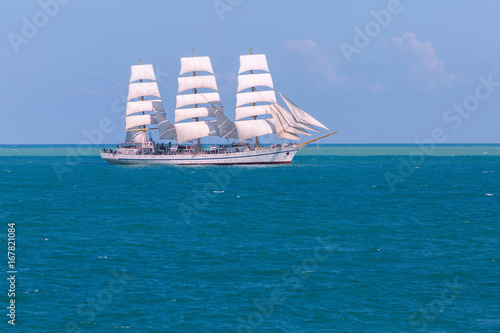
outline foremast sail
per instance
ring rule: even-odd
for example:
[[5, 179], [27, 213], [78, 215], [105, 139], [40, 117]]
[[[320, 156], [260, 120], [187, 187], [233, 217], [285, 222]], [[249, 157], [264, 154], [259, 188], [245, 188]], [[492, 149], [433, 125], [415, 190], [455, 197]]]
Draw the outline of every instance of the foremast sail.
[[[147, 141], [147, 130], [160, 129], [160, 139], [175, 139], [175, 131], [173, 126], [166, 118], [153, 67], [151, 64], [141, 64], [141, 58], [138, 65], [131, 66], [131, 72], [127, 102], [125, 122], [126, 138], [125, 143], [143, 143]], [[148, 127], [148, 125], [157, 125], [157, 127]]]
[[267, 60], [265, 54], [252, 54], [252, 49], [250, 49], [250, 54], [240, 56], [240, 67], [238, 73], [238, 87], [236, 95], [237, 99], [235, 113], [235, 123], [240, 141], [250, 139], [255, 137], [256, 147], [260, 147], [258, 137], [267, 134], [276, 133], [273, 119], [258, 117], [259, 116], [271, 114], [271, 105], [276, 103], [276, 96], [272, 79], [268, 66]]
[[[228, 120], [223, 113], [220, 98], [214, 73], [209, 57], [195, 57], [193, 49], [193, 57], [181, 58], [181, 68], [178, 79], [178, 90], [176, 98], [175, 119], [175, 128], [179, 144], [185, 142], [197, 139], [198, 143], [198, 151], [201, 151], [200, 138], [208, 136], [220, 136], [226, 138], [236, 138], [236, 129], [233, 123]], [[202, 120], [199, 118], [216, 118], [209, 120]], [[199, 76], [199, 72], [209, 73]], [[189, 73], [193, 75], [184, 75]]]
[[[246, 55], [240, 56], [240, 66], [238, 76], [237, 100], [235, 112], [235, 122], [240, 140], [246, 140], [255, 137], [256, 147], [259, 146], [258, 136], [268, 134], [274, 133], [280, 138], [300, 141], [302, 139], [297, 135], [304, 135], [311, 136], [306, 130], [318, 132], [315, 127], [327, 128], [280, 93], [289, 110], [278, 104], [271, 75], [269, 71], [267, 60], [265, 55], [261, 54], [253, 54], [250, 48], [250, 55]], [[267, 117], [263, 115], [271, 115], [273, 118]]]

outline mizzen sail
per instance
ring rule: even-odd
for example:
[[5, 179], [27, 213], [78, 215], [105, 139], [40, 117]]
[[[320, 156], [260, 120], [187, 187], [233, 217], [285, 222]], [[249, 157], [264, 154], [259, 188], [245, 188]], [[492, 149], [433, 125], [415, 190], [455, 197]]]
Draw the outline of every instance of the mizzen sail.
[[[131, 66], [131, 72], [127, 102], [125, 122], [125, 128], [127, 132], [126, 143], [142, 143], [147, 141], [146, 132], [149, 130], [160, 129], [160, 139], [172, 139], [176, 137], [174, 127], [166, 118], [153, 67], [150, 63]], [[147, 127], [150, 125], [157, 125], [157, 127]], [[164, 134], [168, 132], [168, 135]]]

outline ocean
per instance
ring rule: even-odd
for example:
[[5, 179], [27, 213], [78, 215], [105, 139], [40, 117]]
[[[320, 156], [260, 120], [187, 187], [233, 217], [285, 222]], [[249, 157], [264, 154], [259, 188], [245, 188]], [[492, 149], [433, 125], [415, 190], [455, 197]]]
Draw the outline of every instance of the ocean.
[[[100, 159], [97, 147], [67, 146], [0, 146], [0, 241], [4, 258], [0, 292], [3, 316], [0, 331], [20, 332], [500, 332], [500, 145], [453, 145], [420, 147], [409, 145], [314, 145], [298, 153], [291, 165], [269, 166], [110, 166]], [[15, 273], [8, 273], [8, 229], [13, 222], [15, 227]], [[15, 326], [8, 323], [12, 298], [15, 302]], [[15, 275], [15, 296], [8, 296], [12, 285], [11, 275]]]

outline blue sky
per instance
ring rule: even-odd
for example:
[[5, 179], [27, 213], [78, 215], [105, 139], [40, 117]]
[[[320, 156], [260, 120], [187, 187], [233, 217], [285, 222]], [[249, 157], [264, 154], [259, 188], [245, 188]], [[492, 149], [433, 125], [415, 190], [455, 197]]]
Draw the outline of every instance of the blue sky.
[[[323, 141], [333, 143], [412, 143], [426, 141], [445, 143], [500, 143], [500, 19], [500, 2], [492, 0], [474, 1], [379, 0], [375, 1], [205, 0], [176, 1], [12, 0], [5, 0], [0, 15], [1, 54], [0, 106], [3, 129], [0, 133], [0, 144], [55, 144], [80, 143], [89, 136], [98, 143], [118, 143], [124, 139], [124, 103], [130, 71], [129, 66], [138, 63], [138, 57], [154, 65], [168, 117], [172, 121], [180, 57], [191, 56], [191, 50], [211, 57], [226, 114], [231, 117], [234, 113], [238, 57], [252, 47], [255, 53], [266, 53], [275, 88], [338, 134]], [[114, 125], [111, 130], [103, 119], [111, 119]]]

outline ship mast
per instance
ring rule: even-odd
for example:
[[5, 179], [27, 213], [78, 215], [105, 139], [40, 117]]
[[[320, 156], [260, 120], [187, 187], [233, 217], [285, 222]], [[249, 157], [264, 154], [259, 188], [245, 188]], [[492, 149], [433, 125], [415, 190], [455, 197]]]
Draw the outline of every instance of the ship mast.
[[[258, 136], [256, 136], [255, 139], [256, 144], [256, 148], [259, 148], [259, 143]], [[251, 47], [249, 50], [250, 51], [249, 54], [251, 55], [253, 54], [252, 49]], [[255, 92], [255, 86], [252, 87], [252, 92]], [[257, 118], [256, 114], [254, 117], [253, 115], [254, 120], [258, 119]], [[256, 104], [254, 101], [253, 106], [256, 106]], [[253, 74], [253, 70], [251, 70], [250, 73]]]
[[[146, 125], [143, 126], [144, 138], [144, 142], [147, 142], [147, 132]], [[139, 65], [141, 65], [142, 64], [141, 59], [140, 57], [139, 59]], [[141, 99], [141, 101], [144, 101], [144, 96], [142, 96]], [[143, 83], [143, 81], [144, 80], [140, 79], [140, 82]], [[145, 115], [145, 113], [143, 110], [142, 115]]]
[[[236, 97], [235, 122], [240, 140], [251, 140], [255, 137], [255, 147], [259, 149], [259, 136], [268, 134], [275, 133], [273, 120], [266, 118], [259, 119], [259, 115], [271, 114], [272, 103], [276, 103], [276, 97], [272, 80], [265, 55], [261, 54], [253, 54], [253, 50], [250, 47], [250, 54], [240, 56], [240, 67], [238, 73], [238, 85]], [[260, 89], [255, 87], [262, 87], [269, 88], [272, 90]], [[256, 70], [264, 73], [255, 73]], [[244, 118], [252, 118], [249, 120], [244, 120]], [[250, 91], [244, 92], [248, 89]]]
[[[175, 126], [178, 144], [185, 142], [197, 140], [198, 146], [196, 151], [201, 152], [201, 142], [200, 138], [208, 136], [217, 136], [236, 138], [236, 131], [233, 124], [224, 116], [222, 109], [218, 90], [214, 72], [209, 57], [205, 57], [195, 56], [193, 49], [193, 56], [189, 57], [181, 58], [181, 69], [177, 78], [178, 84], [178, 91], [176, 96], [175, 119]], [[201, 91], [200, 88], [207, 89], [213, 91]], [[216, 118], [213, 120], [205, 120], [202, 118]], [[209, 73], [209, 75], [203, 74], [204, 72]], [[186, 91], [191, 92], [186, 95]]]
[[[155, 76], [152, 64], [142, 64], [142, 59], [139, 57], [139, 64], [131, 66], [131, 74], [129, 82], [129, 92], [127, 98], [127, 106], [125, 114], [125, 129], [127, 133], [126, 142], [133, 142], [139, 144], [144, 144], [148, 142], [147, 137], [147, 132], [154, 129], [159, 129], [161, 122], [162, 133], [160, 133], [160, 140], [172, 135], [173, 127], [166, 119], [161, 98]], [[158, 124], [159, 128], [146, 127], [152, 124]], [[156, 97], [156, 99], [149, 99], [145, 97]], [[168, 135], [166, 133], [170, 131]]]
[[[198, 152], [201, 152], [201, 143], [200, 138], [197, 139], [198, 147]], [[192, 53], [193, 58], [195, 57], [195, 53], [193, 48]], [[194, 94], [197, 94], [197, 89], [195, 86], [194, 90]], [[196, 122], [200, 121], [199, 120], [199, 117], [195, 117]], [[193, 76], [196, 77], [196, 71], [193, 71]], [[195, 108], [198, 108], [198, 104], [195, 104]]]

